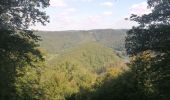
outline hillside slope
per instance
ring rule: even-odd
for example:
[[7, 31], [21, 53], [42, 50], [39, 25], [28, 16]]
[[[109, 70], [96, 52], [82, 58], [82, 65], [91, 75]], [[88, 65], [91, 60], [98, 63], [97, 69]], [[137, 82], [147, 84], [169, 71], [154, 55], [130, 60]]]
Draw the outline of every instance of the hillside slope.
[[[122, 64], [123, 60], [119, 57], [118, 57], [114, 51], [110, 48], [104, 46], [98, 43], [94, 42], [88, 42], [90, 43], [85, 43], [77, 46], [73, 48], [71, 48], [63, 52], [49, 61], [47, 62], [51, 65], [58, 66], [60, 66], [60, 69], [63, 66], [75, 66], [82, 67], [88, 69], [92, 71], [97, 71], [95, 72], [100, 73], [105, 70], [106, 67], [113, 67], [118, 65], [116, 64], [120, 64], [120, 61]], [[52, 55], [50, 56], [54, 56], [56, 55]]]
[[46, 50], [51, 53], [59, 53], [63, 50], [76, 46], [79, 44], [83, 43], [94, 42], [100, 43], [107, 46], [108, 47], [115, 49], [113, 50], [117, 50], [121, 51], [124, 50], [124, 38], [127, 30], [122, 30], [104, 29], [99, 29], [101, 30], [97, 30], [79, 31], [64, 31], [48, 32], [42, 31], [34, 32], [38, 35], [41, 36], [42, 40], [40, 43], [40, 46]]

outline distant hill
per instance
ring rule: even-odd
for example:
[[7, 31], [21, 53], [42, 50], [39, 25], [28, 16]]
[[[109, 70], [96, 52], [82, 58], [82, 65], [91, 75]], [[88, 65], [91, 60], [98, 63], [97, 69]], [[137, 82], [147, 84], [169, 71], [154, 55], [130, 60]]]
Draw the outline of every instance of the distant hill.
[[95, 72], [100, 73], [104, 71], [106, 67], [114, 67], [118, 65], [121, 66], [121, 63], [123, 63], [123, 59], [122, 59], [118, 56], [116, 54], [111, 48], [106, 47], [101, 44], [95, 42], [91, 42], [87, 43], [84, 43], [73, 48], [71, 48], [61, 53], [57, 57], [53, 55], [50, 56], [54, 56], [53, 59], [47, 62], [52, 66], [52, 65], [56, 66], [60, 66], [61, 69], [63, 65], [64, 66], [68, 66], [68, 67], [72, 66], [76, 66], [80, 68], [85, 68]]
[[84, 31], [86, 30], [72, 31], [53, 31], [55, 32], [47, 31], [39, 31], [34, 33], [40, 36], [41, 36], [42, 40], [39, 45], [50, 53], [60, 53], [60, 52], [69, 48], [74, 47], [82, 43], [95, 42], [100, 43], [106, 46], [115, 49], [113, 50], [123, 51], [124, 49], [124, 39], [127, 30], [123, 29], [98, 29], [94, 30], [90, 30]]

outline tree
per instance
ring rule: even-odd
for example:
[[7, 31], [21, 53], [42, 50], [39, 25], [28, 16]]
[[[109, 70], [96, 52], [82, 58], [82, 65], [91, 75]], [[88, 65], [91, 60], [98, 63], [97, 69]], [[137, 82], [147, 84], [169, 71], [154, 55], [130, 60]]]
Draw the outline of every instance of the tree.
[[48, 21], [48, 17], [45, 12], [44, 13], [41, 9], [49, 6], [49, 0], [1, 0], [0, 3], [0, 60], [1, 58], [0, 65], [0, 89], [0, 99], [3, 100], [14, 100], [12, 99], [18, 100], [16, 94], [15, 83], [14, 85], [17, 76], [17, 72], [16, 70], [23, 67], [27, 65], [34, 66], [35, 62], [42, 61], [43, 59], [41, 52], [37, 49], [38, 45], [35, 43], [41, 39], [37, 36], [33, 34], [33, 32], [28, 30], [30, 25], [34, 24], [38, 22], [42, 23], [44, 26], [46, 21], [47, 23]]
[[[135, 21], [139, 23], [139, 26], [135, 27], [134, 27], [129, 31], [127, 33], [126, 42], [125, 46], [126, 46], [127, 53], [133, 58], [137, 58], [133, 61], [132, 59], [133, 64], [131, 63], [133, 68], [136, 67], [135, 71], [133, 72], [139, 75], [138, 71], [142, 72], [145, 67], [146, 69], [148, 65], [150, 70], [146, 73], [151, 76], [151, 83], [155, 88], [154, 94], [157, 96], [156, 99], [161, 100], [169, 99], [170, 97], [170, 86], [167, 84], [170, 84], [170, 56], [170, 5], [170, 1], [168, 0], [148, 0], [148, 5], [152, 10], [153, 11], [149, 14], [145, 14], [141, 16], [133, 15], [131, 16], [131, 20]], [[147, 57], [142, 57], [145, 52], [148, 52], [149, 50], [150, 57], [153, 59], [149, 59], [149, 61], [145, 60], [146, 58]], [[142, 78], [143, 85], [147, 82], [145, 81], [148, 77], [141, 76]], [[147, 89], [149, 90], [149, 86]], [[138, 81], [139, 82], [142, 80]]]

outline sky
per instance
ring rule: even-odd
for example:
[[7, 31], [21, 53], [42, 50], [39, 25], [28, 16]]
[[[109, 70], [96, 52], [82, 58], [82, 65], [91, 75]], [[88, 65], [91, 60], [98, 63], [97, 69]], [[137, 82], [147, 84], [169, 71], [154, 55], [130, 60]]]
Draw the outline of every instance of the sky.
[[46, 13], [51, 17], [49, 18], [50, 22], [45, 26], [44, 26], [40, 24], [36, 24], [36, 26], [32, 26], [31, 28], [37, 30], [52, 31], [71, 30], [81, 30], [100, 29], [128, 29], [135, 25], [137, 25], [137, 23], [130, 21], [125, 20], [125, 18], [129, 18], [131, 14], [135, 14], [140, 15], [145, 14], [150, 12], [150, 11], [147, 7], [147, 5], [146, 0], [50, 0], [50, 7], [49, 7], [45, 9]]

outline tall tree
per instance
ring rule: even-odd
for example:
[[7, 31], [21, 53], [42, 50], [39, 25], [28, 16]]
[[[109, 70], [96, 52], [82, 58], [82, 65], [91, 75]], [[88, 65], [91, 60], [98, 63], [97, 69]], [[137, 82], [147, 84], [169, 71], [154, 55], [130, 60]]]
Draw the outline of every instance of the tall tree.
[[16, 69], [18, 68], [25, 67], [23, 66], [30, 64], [28, 65], [34, 66], [34, 62], [38, 61], [43, 60], [41, 53], [37, 48], [38, 45], [35, 43], [40, 40], [38, 36], [34, 35], [33, 32], [28, 30], [30, 25], [34, 24], [38, 22], [42, 23], [44, 26], [47, 21], [48, 23], [48, 17], [44, 11], [41, 9], [48, 7], [49, 5], [49, 0], [0, 0], [0, 60], [0, 99], [3, 100], [18, 100], [15, 93], [16, 93], [15, 87], [15, 80], [17, 76], [17, 72]]
[[[131, 63], [131, 64], [134, 70], [135, 67], [135, 71], [136, 75], [142, 77], [138, 79], [138, 83], [145, 85], [147, 82], [154, 87], [154, 93], [156, 97], [157, 95], [156, 99], [161, 100], [170, 99], [170, 86], [167, 84], [170, 84], [170, 32], [170, 0], [148, 0], [148, 7], [153, 10], [152, 11], [151, 13], [142, 15], [143, 16], [132, 15], [130, 19], [139, 23], [139, 26], [135, 27], [134, 27], [127, 33], [126, 42], [126, 48], [127, 52], [130, 56], [134, 58], [135, 57]], [[148, 58], [148, 57], [141, 57], [147, 55], [149, 51], [149, 57], [149, 61], [145, 60], [141, 60]], [[145, 76], [140, 76], [141, 73], [145, 73], [145, 75], [143, 74]], [[150, 87], [147, 87], [148, 91], [149, 91]], [[145, 95], [146, 96], [149, 94]]]

